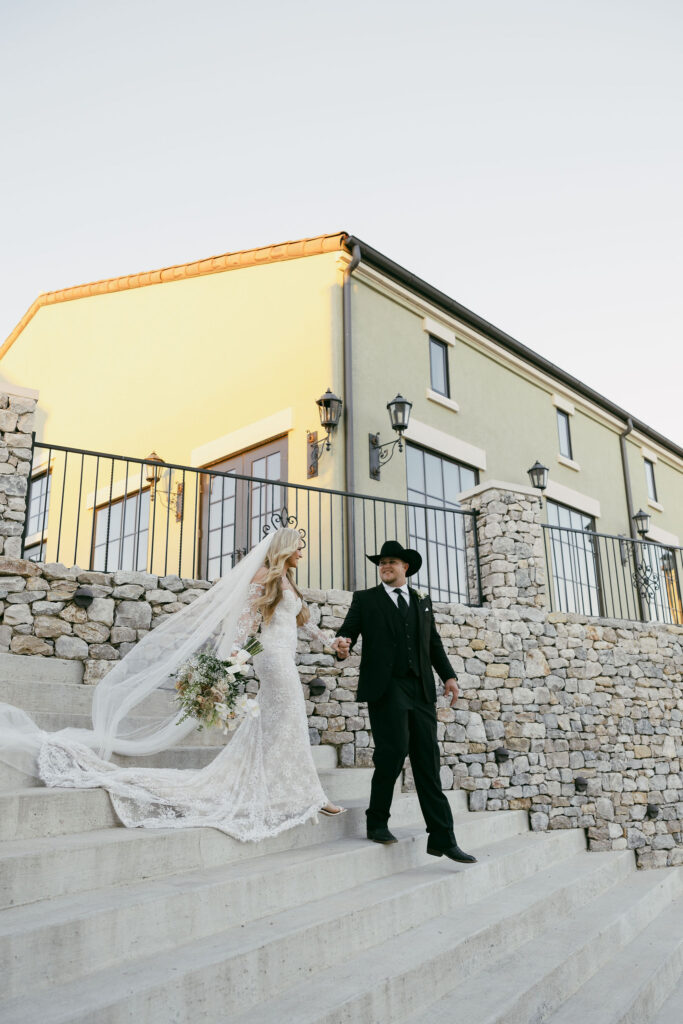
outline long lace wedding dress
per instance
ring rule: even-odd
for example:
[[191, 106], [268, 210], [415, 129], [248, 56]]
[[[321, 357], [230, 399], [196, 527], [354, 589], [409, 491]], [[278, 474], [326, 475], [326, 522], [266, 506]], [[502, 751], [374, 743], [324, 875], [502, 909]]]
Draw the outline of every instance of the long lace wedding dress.
[[[284, 582], [282, 597], [266, 625], [253, 604], [264, 587], [255, 583], [248, 585], [246, 605], [232, 632], [234, 647], [239, 647], [260, 628], [259, 638], [264, 650], [254, 657], [254, 667], [260, 683], [259, 699], [260, 715], [243, 717], [227, 744], [210, 764], [200, 770], [124, 768], [98, 756], [88, 743], [78, 743], [70, 733], [42, 734], [37, 754], [37, 773], [48, 787], [106, 788], [121, 822], [128, 827], [165, 828], [212, 826], [241, 841], [258, 841], [313, 819], [328, 802], [317, 775], [310, 746], [304, 697], [295, 661], [297, 630], [296, 617], [302, 607], [300, 597]], [[302, 629], [312, 638], [328, 644], [329, 639], [309, 621]]]

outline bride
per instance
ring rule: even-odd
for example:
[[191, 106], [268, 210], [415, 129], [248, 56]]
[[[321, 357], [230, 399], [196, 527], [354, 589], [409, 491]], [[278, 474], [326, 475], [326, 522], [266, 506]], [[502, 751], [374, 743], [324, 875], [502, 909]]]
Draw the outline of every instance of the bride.
[[[319, 782], [310, 746], [304, 697], [295, 663], [298, 625], [313, 639], [332, 646], [332, 634], [326, 636], [310, 622], [310, 614], [295, 583], [293, 571], [302, 555], [303, 541], [297, 530], [284, 528], [263, 539], [240, 563], [181, 612], [168, 617], [136, 645], [94, 689], [92, 730], [72, 728], [49, 734], [39, 729], [22, 710], [0, 703], [0, 759], [38, 777], [48, 786], [106, 789], [123, 824], [129, 827], [170, 828], [212, 826], [241, 841], [264, 839], [315, 818], [318, 813], [337, 814], [344, 810], [329, 802]], [[144, 756], [172, 747], [196, 726], [192, 719], [179, 723], [181, 715], [175, 702], [174, 674], [196, 651], [211, 651], [221, 658], [239, 649], [258, 630], [263, 650], [253, 658], [260, 684], [258, 716], [246, 715], [219, 754], [205, 768], [194, 770], [121, 767], [110, 760], [111, 755]]]

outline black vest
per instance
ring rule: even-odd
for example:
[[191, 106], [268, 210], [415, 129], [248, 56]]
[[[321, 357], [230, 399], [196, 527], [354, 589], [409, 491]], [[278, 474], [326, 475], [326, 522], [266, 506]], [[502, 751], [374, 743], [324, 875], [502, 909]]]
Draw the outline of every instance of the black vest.
[[419, 619], [417, 601], [411, 596], [408, 608], [408, 614], [405, 619], [396, 605], [392, 602], [398, 626], [396, 656], [394, 666], [394, 674], [398, 676], [413, 675], [419, 678], [420, 672]]

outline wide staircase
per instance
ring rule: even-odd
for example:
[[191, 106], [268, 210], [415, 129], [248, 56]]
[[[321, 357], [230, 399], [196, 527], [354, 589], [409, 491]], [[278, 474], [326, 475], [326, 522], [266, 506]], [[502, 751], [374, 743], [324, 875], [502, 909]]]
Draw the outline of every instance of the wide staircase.
[[[424, 828], [414, 793], [397, 794], [391, 821], [400, 843], [385, 848], [364, 839], [364, 811], [369, 785], [368, 770], [337, 768], [332, 747], [316, 747], [313, 752], [328, 796], [349, 806], [348, 814], [298, 828], [258, 845], [241, 844], [212, 829], [144, 831], [119, 828], [105, 791], [44, 790], [12, 769], [0, 768], [0, 1023], [9, 1024], [238, 1022], [258, 1024], [439, 1022], [479, 1024], [679, 1024], [683, 1021], [683, 869], [637, 872], [632, 852], [588, 854], [582, 830], [531, 834], [526, 812], [468, 813], [464, 792], [449, 792], [459, 844], [477, 854], [478, 864], [466, 866], [426, 856]], [[91, 691], [81, 684], [80, 663], [0, 654], [0, 699], [24, 707], [46, 728], [88, 723]], [[186, 767], [203, 764], [216, 753], [216, 737], [200, 733], [180, 747], [145, 762]]]

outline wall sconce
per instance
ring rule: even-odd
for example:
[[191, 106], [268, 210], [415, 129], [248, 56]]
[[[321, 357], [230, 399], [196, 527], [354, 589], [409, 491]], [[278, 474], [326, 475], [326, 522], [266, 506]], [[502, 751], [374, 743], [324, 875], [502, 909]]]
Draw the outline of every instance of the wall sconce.
[[171, 485], [172, 470], [167, 467], [162, 469], [165, 465], [164, 461], [153, 451], [144, 461], [150, 465], [145, 479], [150, 487], [150, 499], [153, 503], [158, 496], [164, 508], [174, 510], [176, 522], [182, 521], [183, 509], [183, 483], [177, 483], [173, 489]]
[[548, 483], [549, 469], [537, 460], [531, 468], [527, 471], [532, 487], [543, 492], [547, 487]]
[[316, 401], [319, 411], [321, 425], [328, 432], [319, 442], [317, 432], [307, 432], [307, 477], [311, 478], [318, 475], [318, 464], [320, 459], [325, 451], [330, 451], [331, 447], [330, 437], [332, 432], [337, 428], [340, 420], [343, 405], [343, 401], [328, 388], [324, 395]]
[[380, 466], [390, 460], [397, 444], [399, 452], [403, 450], [402, 437], [408, 426], [412, 403], [398, 393], [395, 398], [387, 404], [392, 428], [398, 435], [397, 440], [380, 445], [379, 433], [369, 435], [369, 472], [371, 479], [380, 480]]
[[641, 508], [638, 512], [634, 514], [633, 519], [638, 533], [641, 537], [645, 537], [650, 528], [650, 515]]
[[574, 783], [576, 792], [581, 793], [586, 793], [588, 788], [588, 779], [580, 775], [575, 778]]

